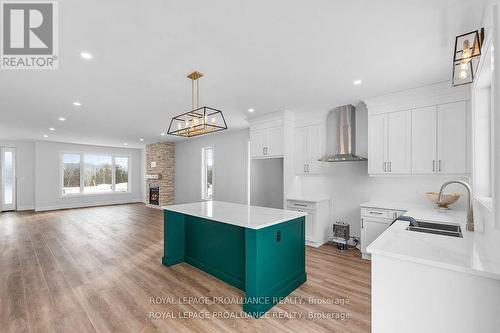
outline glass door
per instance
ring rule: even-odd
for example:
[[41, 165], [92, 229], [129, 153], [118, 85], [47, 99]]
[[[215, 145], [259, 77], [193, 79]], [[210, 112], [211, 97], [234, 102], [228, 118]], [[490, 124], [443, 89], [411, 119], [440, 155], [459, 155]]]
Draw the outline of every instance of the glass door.
[[2, 199], [0, 209], [1, 211], [16, 210], [16, 198], [15, 165], [15, 148], [1, 148], [1, 157], [0, 161], [1, 167], [1, 195]]

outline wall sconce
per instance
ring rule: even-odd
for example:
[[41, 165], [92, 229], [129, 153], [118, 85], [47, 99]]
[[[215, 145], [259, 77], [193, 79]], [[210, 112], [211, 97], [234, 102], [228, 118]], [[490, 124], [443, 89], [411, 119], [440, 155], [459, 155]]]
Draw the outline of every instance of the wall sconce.
[[453, 66], [452, 86], [458, 86], [472, 83], [474, 80], [479, 62], [480, 58], [482, 45], [484, 40], [484, 28], [457, 36], [455, 42]]

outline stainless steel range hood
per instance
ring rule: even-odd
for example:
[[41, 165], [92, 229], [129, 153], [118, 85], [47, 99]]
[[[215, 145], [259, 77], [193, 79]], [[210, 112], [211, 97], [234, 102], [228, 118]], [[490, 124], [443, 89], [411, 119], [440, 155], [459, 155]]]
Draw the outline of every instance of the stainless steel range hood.
[[335, 113], [336, 119], [336, 130], [337, 132], [336, 137], [337, 141], [335, 153], [320, 159], [320, 161], [327, 162], [337, 162], [360, 161], [366, 161], [366, 158], [357, 156], [355, 153], [356, 141], [356, 134], [355, 130], [356, 124], [356, 120], [355, 109], [353, 105], [347, 105], [338, 107], [331, 112]]

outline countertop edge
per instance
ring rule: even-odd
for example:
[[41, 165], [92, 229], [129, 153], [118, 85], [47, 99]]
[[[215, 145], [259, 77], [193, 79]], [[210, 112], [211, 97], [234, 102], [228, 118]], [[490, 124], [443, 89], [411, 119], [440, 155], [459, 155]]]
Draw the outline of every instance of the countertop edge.
[[222, 219], [216, 217], [212, 217], [206, 216], [202, 214], [193, 214], [193, 212], [187, 212], [180, 209], [173, 209], [166, 206], [161, 207], [162, 210], [170, 211], [182, 214], [196, 217], [214, 221], [218, 222], [250, 229], [254, 230], [258, 230], [262, 229], [279, 224], [298, 218], [307, 216], [307, 212], [297, 212], [293, 211], [295, 216], [290, 218], [283, 219], [279, 219], [257, 226], [249, 226], [242, 223], [239, 224]]
[[369, 245], [366, 250], [372, 255], [378, 255], [390, 258], [392, 258], [408, 262], [413, 262], [419, 264], [436, 268], [448, 270], [452, 270], [457, 272], [479, 276], [485, 278], [500, 280], [500, 274], [489, 272], [476, 270], [471, 268], [467, 268], [460, 266], [444, 263], [437, 262], [430, 260], [423, 259], [411, 256], [402, 255], [389, 252], [381, 250], [376, 250], [370, 249]]

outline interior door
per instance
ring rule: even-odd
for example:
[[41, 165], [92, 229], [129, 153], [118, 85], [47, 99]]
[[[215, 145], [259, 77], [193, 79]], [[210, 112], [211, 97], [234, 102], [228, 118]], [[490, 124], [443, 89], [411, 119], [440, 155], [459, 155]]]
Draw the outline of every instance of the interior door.
[[438, 164], [437, 171], [441, 173], [452, 174], [465, 174], [467, 171], [467, 148], [466, 102], [460, 102], [438, 105], [438, 143], [437, 148]]
[[436, 172], [436, 167], [437, 127], [437, 106], [431, 106], [412, 110], [412, 170], [414, 174], [431, 174]]
[[15, 148], [1, 148], [0, 153], [1, 151], [1, 188], [1, 211], [16, 210], [16, 195], [15, 168], [16, 170], [15, 161]]
[[394, 112], [388, 114], [388, 129], [387, 133], [388, 147], [388, 157], [387, 161], [389, 162], [388, 169], [389, 172], [395, 174], [407, 174], [411, 173], [411, 111], [406, 111]]
[[380, 174], [385, 173], [385, 164], [387, 161], [387, 114], [382, 114], [380, 115], [369, 116], [369, 124], [368, 133], [369, 141], [369, 155], [368, 160], [369, 174]]

